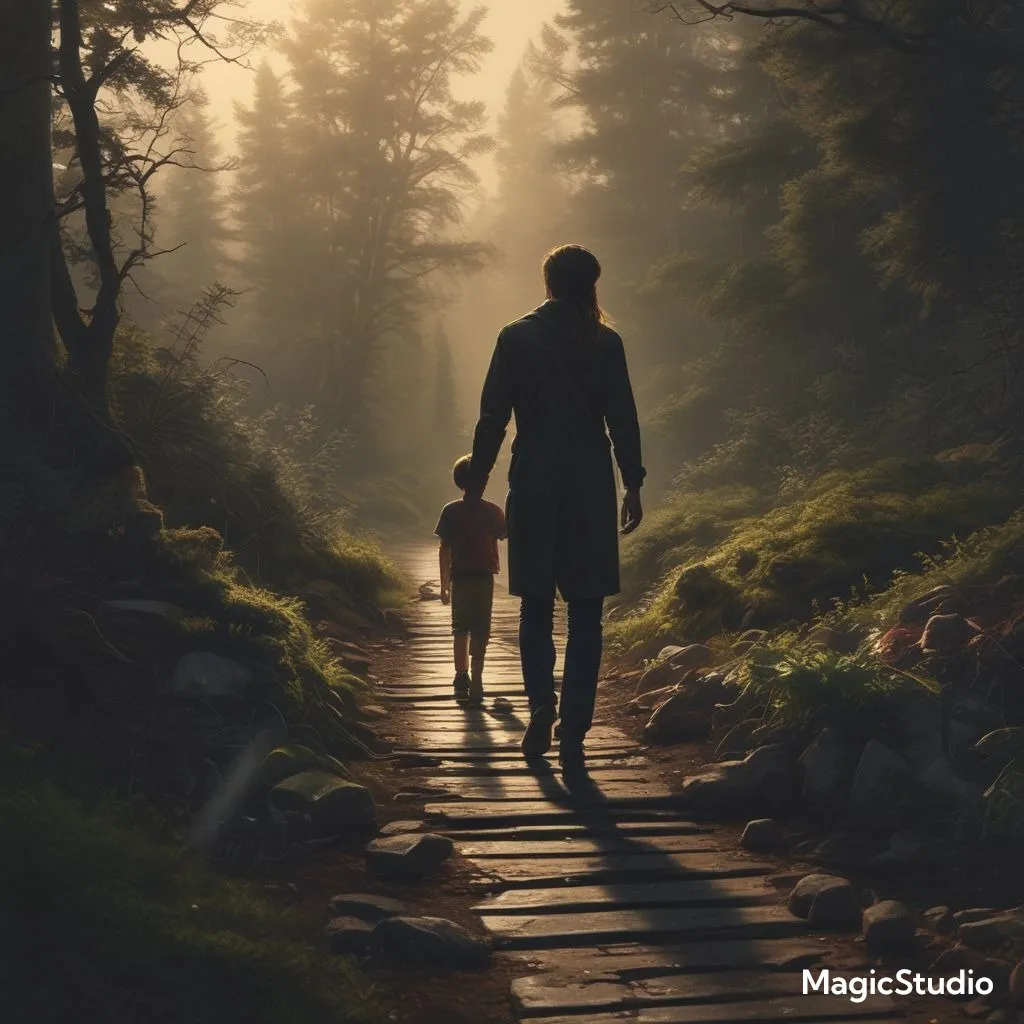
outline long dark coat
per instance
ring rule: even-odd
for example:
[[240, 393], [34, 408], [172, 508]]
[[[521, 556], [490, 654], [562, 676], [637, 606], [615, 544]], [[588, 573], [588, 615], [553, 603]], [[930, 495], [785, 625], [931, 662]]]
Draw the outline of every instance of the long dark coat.
[[627, 489], [640, 488], [644, 476], [636, 408], [620, 335], [603, 325], [595, 341], [581, 344], [573, 338], [572, 314], [562, 302], [550, 300], [500, 331], [482, 392], [480, 418], [474, 434], [472, 471], [482, 477], [492, 470], [513, 412], [516, 424], [506, 506], [510, 592], [515, 595], [549, 595], [556, 586], [565, 600], [612, 595], [620, 590], [618, 551], [618, 505], [611, 446]]

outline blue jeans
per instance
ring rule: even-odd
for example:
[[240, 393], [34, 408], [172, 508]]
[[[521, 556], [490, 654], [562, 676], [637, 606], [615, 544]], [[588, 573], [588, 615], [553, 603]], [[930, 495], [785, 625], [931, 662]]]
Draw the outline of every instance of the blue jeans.
[[[603, 598], [574, 599], [568, 602], [568, 625], [560, 703], [561, 739], [581, 742], [591, 727], [602, 651], [602, 624]], [[544, 596], [524, 596], [521, 601], [519, 636], [520, 656], [525, 687], [531, 712], [542, 706], [555, 703], [554, 668], [556, 658], [553, 636], [554, 593]]]

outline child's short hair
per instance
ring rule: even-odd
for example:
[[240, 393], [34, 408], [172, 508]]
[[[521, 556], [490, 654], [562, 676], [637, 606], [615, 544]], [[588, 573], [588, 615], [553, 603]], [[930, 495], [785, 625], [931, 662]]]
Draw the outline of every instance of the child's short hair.
[[470, 471], [471, 463], [471, 455], [468, 454], [461, 457], [454, 463], [453, 470], [453, 480], [455, 484], [459, 489], [464, 491], [468, 489], [471, 477]]

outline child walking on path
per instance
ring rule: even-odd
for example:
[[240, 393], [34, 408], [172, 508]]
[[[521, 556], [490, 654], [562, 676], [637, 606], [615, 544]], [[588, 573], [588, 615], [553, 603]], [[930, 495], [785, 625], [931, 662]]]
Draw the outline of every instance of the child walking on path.
[[446, 505], [442, 510], [434, 533], [441, 539], [439, 553], [442, 602], [451, 604], [456, 674], [453, 683], [456, 700], [478, 706], [483, 700], [482, 672], [491, 623], [494, 577], [499, 571], [498, 541], [506, 538], [505, 516], [501, 507], [483, 499], [486, 479], [479, 483], [470, 484], [470, 457], [466, 455], [457, 460], [453, 468], [454, 483], [463, 493], [463, 497]]

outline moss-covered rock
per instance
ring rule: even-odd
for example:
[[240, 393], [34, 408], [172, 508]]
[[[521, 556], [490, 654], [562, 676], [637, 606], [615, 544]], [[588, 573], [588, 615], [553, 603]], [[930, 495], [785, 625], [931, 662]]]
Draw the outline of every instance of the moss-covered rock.
[[289, 744], [274, 748], [265, 759], [261, 771], [261, 776], [265, 784], [271, 788], [291, 777], [305, 771], [323, 771], [351, 781], [351, 774], [342, 762], [328, 755], [322, 755], [301, 744]]
[[368, 830], [376, 826], [376, 813], [372, 796], [365, 787], [321, 770], [309, 770], [289, 777], [272, 788], [269, 797], [271, 804], [282, 811], [305, 815], [318, 835], [335, 835], [351, 830]]

